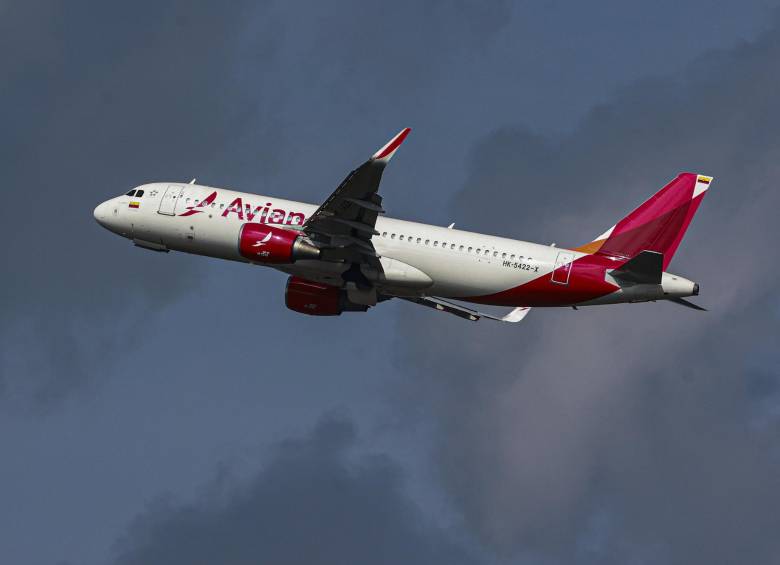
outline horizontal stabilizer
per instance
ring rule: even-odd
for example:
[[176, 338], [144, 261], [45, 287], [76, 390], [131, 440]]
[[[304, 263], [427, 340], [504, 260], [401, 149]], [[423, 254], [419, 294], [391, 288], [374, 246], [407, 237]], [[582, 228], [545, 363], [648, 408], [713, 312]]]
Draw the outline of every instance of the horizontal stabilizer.
[[707, 311], [707, 309], [693, 303], [682, 298], [678, 297], [670, 298], [668, 300], [679, 305], [687, 307], [693, 309], [701, 311]]
[[643, 251], [625, 263], [620, 268], [610, 271], [612, 276], [621, 280], [638, 284], [661, 284], [663, 269], [663, 254], [652, 251]]

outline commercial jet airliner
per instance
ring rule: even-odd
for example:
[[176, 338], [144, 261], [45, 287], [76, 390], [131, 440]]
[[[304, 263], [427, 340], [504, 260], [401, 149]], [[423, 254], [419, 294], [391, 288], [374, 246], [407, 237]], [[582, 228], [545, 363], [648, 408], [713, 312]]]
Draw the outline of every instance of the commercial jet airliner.
[[[163, 252], [172, 250], [272, 267], [289, 274], [285, 292], [286, 306], [296, 312], [327, 317], [353, 311], [363, 312], [383, 301], [398, 298], [474, 321], [485, 318], [507, 322], [520, 322], [532, 307], [571, 307], [666, 300], [696, 309], [704, 309], [684, 299], [699, 293], [699, 285], [666, 270], [713, 178], [684, 172], [593, 241], [577, 248], [561, 248], [443, 227], [387, 218], [378, 191], [383, 170], [411, 130], [406, 127], [347, 177], [320, 206], [260, 195], [186, 183], [167, 182], [142, 185], [97, 206], [93, 215], [100, 225], [146, 249]], [[502, 317], [475, 310], [462, 302], [513, 308]]]

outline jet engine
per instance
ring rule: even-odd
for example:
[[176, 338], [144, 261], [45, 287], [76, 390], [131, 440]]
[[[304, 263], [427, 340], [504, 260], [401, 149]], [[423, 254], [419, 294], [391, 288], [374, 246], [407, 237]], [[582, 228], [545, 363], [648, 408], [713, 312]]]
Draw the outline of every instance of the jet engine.
[[320, 250], [305, 239], [303, 235], [298, 232], [272, 225], [256, 223], [246, 223], [241, 228], [239, 236], [239, 251], [242, 256], [253, 262], [268, 264], [289, 264], [301, 259], [318, 259], [320, 255]]
[[292, 276], [288, 280], [285, 292], [285, 303], [288, 308], [300, 313], [318, 316], [336, 316], [345, 311], [367, 311], [369, 306], [354, 303], [349, 300], [346, 291], [340, 288], [319, 283]]

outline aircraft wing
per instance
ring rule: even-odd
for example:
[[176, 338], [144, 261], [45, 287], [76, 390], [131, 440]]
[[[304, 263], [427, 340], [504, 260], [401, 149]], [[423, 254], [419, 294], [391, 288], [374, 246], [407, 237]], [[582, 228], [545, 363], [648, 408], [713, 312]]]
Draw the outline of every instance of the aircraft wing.
[[477, 321], [482, 318], [498, 321], [512, 323], [516, 323], [523, 320], [530, 310], [530, 307], [519, 307], [515, 308], [505, 315], [500, 317], [474, 310], [466, 307], [437, 297], [426, 296], [424, 297], [400, 297], [405, 300], [443, 312], [449, 313], [464, 319], [472, 321]]
[[361, 263], [377, 257], [370, 238], [376, 234], [375, 225], [378, 214], [385, 212], [381, 207], [382, 199], [378, 190], [383, 170], [398, 148], [410, 132], [410, 128], [405, 128], [380, 149], [367, 161], [349, 174], [339, 186], [317, 210], [307, 219], [302, 228], [321, 248], [323, 260], [337, 261], [342, 260], [354, 263]]

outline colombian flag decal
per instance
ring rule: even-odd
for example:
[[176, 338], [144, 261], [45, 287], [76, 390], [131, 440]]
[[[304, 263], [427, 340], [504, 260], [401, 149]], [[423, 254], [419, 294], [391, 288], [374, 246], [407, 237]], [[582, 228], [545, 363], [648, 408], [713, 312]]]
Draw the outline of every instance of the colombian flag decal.
[[138, 209], [140, 205], [140, 202], [136, 201], [131, 201], [129, 204], [129, 208], [133, 208]]

